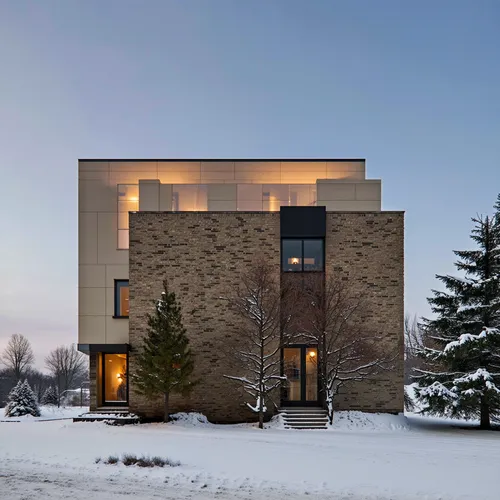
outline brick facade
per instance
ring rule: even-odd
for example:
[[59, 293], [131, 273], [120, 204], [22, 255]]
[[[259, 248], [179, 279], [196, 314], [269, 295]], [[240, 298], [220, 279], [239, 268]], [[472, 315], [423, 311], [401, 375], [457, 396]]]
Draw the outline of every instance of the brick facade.
[[[187, 329], [195, 359], [196, 374], [201, 380], [189, 398], [171, 397], [172, 411], [201, 411], [213, 422], [232, 422], [250, 420], [254, 416], [243, 405], [243, 395], [238, 385], [224, 378], [224, 374], [232, 374], [227, 352], [238, 345], [237, 327], [239, 319], [230, 311], [224, 298], [234, 289], [239, 277], [256, 257], [264, 259], [280, 272], [280, 216], [279, 212], [138, 212], [130, 215], [130, 352], [129, 369], [132, 376], [135, 372], [136, 354], [145, 331], [146, 314], [152, 311], [153, 301], [161, 294], [163, 278], [167, 278], [182, 306], [184, 324]], [[348, 274], [369, 296], [369, 304], [364, 321], [369, 321], [372, 329], [391, 348], [397, 347], [401, 356], [396, 370], [375, 381], [360, 383], [338, 398], [338, 408], [393, 412], [402, 411], [403, 407], [403, 214], [399, 212], [342, 213], [330, 211], [327, 215], [326, 253], [326, 272]], [[149, 401], [135, 392], [132, 382], [129, 392], [130, 410], [147, 417], [162, 415], [162, 401]]]
[[383, 373], [374, 380], [357, 383], [350, 386], [348, 393], [340, 394], [337, 400], [338, 409], [346, 410], [377, 411], [394, 413], [403, 411], [404, 401], [403, 330], [404, 308], [404, 212], [369, 212], [355, 213], [327, 212], [327, 225], [325, 242], [326, 274], [341, 274], [349, 277], [349, 282], [368, 298], [362, 321], [386, 348], [386, 352], [395, 352], [394, 371]]

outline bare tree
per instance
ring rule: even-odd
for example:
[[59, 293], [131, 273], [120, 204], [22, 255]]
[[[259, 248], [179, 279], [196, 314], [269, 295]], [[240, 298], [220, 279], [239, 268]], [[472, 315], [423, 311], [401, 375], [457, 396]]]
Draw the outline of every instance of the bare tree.
[[53, 350], [49, 354], [45, 359], [45, 365], [54, 378], [57, 387], [58, 399], [59, 403], [63, 392], [73, 388], [76, 380], [84, 374], [86, 370], [86, 359], [84, 355], [76, 350], [73, 344], [69, 346], [60, 346]]
[[34, 355], [30, 343], [27, 338], [20, 334], [13, 334], [9, 340], [5, 349], [0, 358], [1, 360], [13, 374], [16, 381], [19, 381], [26, 373], [34, 362]]
[[252, 403], [246, 401], [246, 406], [252, 411], [258, 414], [259, 428], [263, 428], [264, 416], [267, 410], [267, 404], [273, 401], [273, 395], [285, 378], [280, 373], [280, 350], [287, 335], [292, 316], [288, 306], [291, 302], [287, 294], [292, 292], [285, 287], [280, 287], [279, 274], [268, 264], [261, 260], [252, 265], [242, 277], [240, 284], [229, 299], [230, 306], [240, 319], [240, 325], [237, 330], [238, 338], [238, 347], [232, 354], [237, 362], [237, 368], [242, 375], [225, 375], [226, 378], [236, 381], [242, 384], [244, 390], [251, 398]]
[[421, 368], [422, 359], [418, 354], [423, 349], [423, 336], [416, 316], [411, 317], [409, 314], [405, 314], [404, 323], [404, 341], [405, 345], [404, 350], [404, 360], [405, 384], [411, 383], [411, 377], [412, 373], [415, 368]]
[[395, 356], [395, 352], [385, 352], [379, 347], [381, 336], [374, 336], [368, 325], [362, 323], [366, 304], [364, 296], [354, 291], [347, 280], [337, 277], [329, 277], [323, 283], [317, 280], [304, 287], [304, 293], [307, 298], [308, 304], [304, 326], [304, 337], [318, 346], [320, 391], [324, 405], [327, 410], [330, 424], [333, 423], [334, 400], [342, 388], [354, 383], [372, 378], [382, 371], [392, 369]]

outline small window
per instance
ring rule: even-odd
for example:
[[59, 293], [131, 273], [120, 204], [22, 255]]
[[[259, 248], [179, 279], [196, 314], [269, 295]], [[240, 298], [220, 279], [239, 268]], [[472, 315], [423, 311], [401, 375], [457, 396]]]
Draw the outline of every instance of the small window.
[[115, 311], [114, 318], [129, 318], [129, 280], [115, 280]]
[[286, 272], [298, 272], [302, 271], [302, 240], [296, 240], [286, 239], [282, 241], [282, 270]]
[[303, 240], [291, 239], [282, 239], [282, 272], [305, 272], [324, 271], [324, 240], [320, 239], [307, 239]]
[[312, 240], [303, 240], [304, 250], [304, 271], [321, 271], [324, 269], [323, 262], [323, 240], [317, 239]]

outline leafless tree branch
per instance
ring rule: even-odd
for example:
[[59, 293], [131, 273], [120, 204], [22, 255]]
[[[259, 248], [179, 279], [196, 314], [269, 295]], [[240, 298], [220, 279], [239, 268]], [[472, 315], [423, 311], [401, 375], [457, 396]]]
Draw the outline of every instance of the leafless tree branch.
[[13, 334], [9, 340], [5, 349], [0, 358], [1, 361], [5, 364], [8, 369], [12, 371], [16, 381], [19, 381], [26, 373], [34, 362], [34, 355], [30, 343], [27, 338], [20, 334]]

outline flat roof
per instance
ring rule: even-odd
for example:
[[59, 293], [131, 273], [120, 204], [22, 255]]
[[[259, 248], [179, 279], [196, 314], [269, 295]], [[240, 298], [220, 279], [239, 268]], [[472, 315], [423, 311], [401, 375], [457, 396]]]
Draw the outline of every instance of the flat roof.
[[365, 162], [365, 158], [200, 158], [177, 158], [157, 159], [149, 158], [151, 159], [138, 158], [134, 159], [128, 158], [79, 158], [78, 162], [159, 162], [205, 162], [218, 161], [241, 162], [245, 161], [252, 162], [274, 162], [278, 161], [295, 162]]

